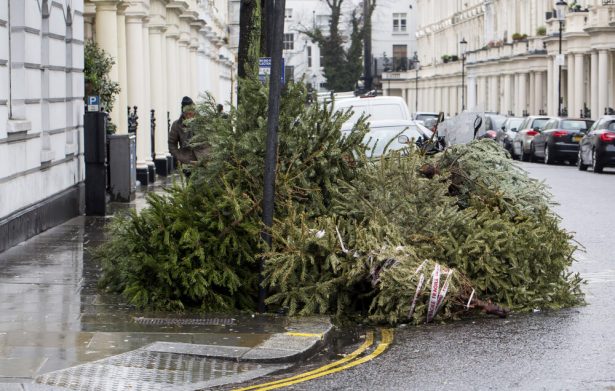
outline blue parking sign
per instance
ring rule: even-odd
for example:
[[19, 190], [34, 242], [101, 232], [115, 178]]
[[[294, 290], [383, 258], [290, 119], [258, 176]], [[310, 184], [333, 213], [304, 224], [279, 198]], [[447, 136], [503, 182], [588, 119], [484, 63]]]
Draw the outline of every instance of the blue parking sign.
[[87, 101], [87, 110], [90, 111], [99, 111], [100, 109], [100, 97], [98, 96], [88, 96]]

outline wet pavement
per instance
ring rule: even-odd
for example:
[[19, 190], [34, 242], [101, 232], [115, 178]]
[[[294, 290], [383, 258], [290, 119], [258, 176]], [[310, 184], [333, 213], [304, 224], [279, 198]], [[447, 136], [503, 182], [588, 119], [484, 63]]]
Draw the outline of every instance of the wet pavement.
[[[271, 337], [289, 330], [289, 319], [283, 316], [243, 314], [192, 314], [150, 313], [136, 310], [116, 296], [102, 294], [96, 287], [100, 267], [88, 252], [104, 240], [104, 228], [111, 218], [80, 216], [47, 231], [0, 254], [0, 390], [21, 389], [15, 384], [36, 382], [76, 389], [171, 389], [169, 385], [196, 384], [206, 385], [215, 380], [247, 373], [257, 376], [285, 366], [252, 362], [234, 362], [201, 356], [193, 352], [186, 354], [172, 350], [179, 347], [209, 346], [210, 351], [217, 346], [235, 347], [245, 353], [252, 347], [266, 347]], [[110, 205], [111, 213], [128, 208], [142, 209], [146, 204], [144, 191], [140, 191], [135, 202]], [[159, 185], [147, 190], [161, 192], [163, 188]], [[113, 383], [100, 384], [102, 378], [112, 379]], [[130, 384], [131, 376], [139, 377]], [[141, 372], [130, 369], [141, 368]]]

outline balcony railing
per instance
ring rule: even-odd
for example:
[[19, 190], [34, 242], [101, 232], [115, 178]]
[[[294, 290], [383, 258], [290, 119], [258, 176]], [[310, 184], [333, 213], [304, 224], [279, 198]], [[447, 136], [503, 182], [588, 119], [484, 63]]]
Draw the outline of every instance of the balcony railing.
[[378, 58], [374, 58], [374, 62], [373, 71], [374, 75], [380, 75], [384, 72], [403, 72], [415, 69], [416, 63], [413, 58], [403, 57], [399, 58], [399, 57], [380, 57]]
[[607, 5], [615, 5], [615, 0], [602, 0], [602, 4], [606, 6]]

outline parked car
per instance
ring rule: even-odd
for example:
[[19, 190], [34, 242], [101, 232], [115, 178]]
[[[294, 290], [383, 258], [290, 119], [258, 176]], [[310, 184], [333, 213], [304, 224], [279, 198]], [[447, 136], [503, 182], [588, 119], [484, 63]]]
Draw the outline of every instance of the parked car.
[[559, 161], [568, 161], [576, 163], [578, 153], [579, 143], [585, 132], [593, 125], [594, 121], [587, 119], [561, 118], [556, 118], [547, 122], [541, 132], [535, 136], [531, 144], [530, 151], [530, 159], [534, 160], [537, 158], [543, 160], [545, 164], [553, 164]]
[[518, 126], [522, 123], [524, 118], [518, 117], [508, 117], [504, 122], [496, 134], [496, 141], [509, 152], [512, 157], [513, 153], [513, 141], [516, 135], [518, 128]]
[[549, 120], [554, 119], [554, 117], [542, 116], [527, 116], [519, 126], [513, 142], [513, 153], [511, 157], [525, 161], [528, 161], [530, 157], [530, 152], [531, 144], [535, 136], [539, 134], [539, 133]]
[[488, 138], [497, 141], [498, 131], [503, 125], [507, 118], [505, 116], [495, 113], [485, 113], [484, 118], [485, 116], [485, 121], [484, 125], [485, 133], [478, 138]]
[[[421, 144], [432, 136], [433, 133], [428, 129], [414, 121], [406, 120], [378, 120], [369, 122], [369, 130], [364, 137], [363, 142], [368, 148], [366, 152], [367, 156], [371, 158], [376, 158], [382, 156], [386, 151], [399, 150], [407, 147], [407, 141], [413, 142]], [[342, 126], [342, 137], [347, 137], [355, 125], [348, 122]], [[404, 135], [408, 139], [399, 138]]]
[[406, 103], [401, 97], [389, 96], [365, 96], [367, 97], [349, 98], [334, 102], [334, 110], [340, 111], [352, 109], [353, 113], [351, 117], [344, 125], [349, 124], [354, 125], [362, 115], [369, 115], [368, 122], [386, 120], [401, 120], [408, 121], [412, 119]]
[[429, 128], [430, 128], [429, 124], [437, 122], [439, 115], [439, 113], [433, 112], [417, 112], [412, 115], [412, 119], [425, 126]]
[[591, 165], [595, 173], [601, 173], [604, 167], [615, 167], [615, 116], [610, 115], [601, 117], [584, 135], [580, 141], [578, 153], [577, 166], [579, 170], [584, 171]]

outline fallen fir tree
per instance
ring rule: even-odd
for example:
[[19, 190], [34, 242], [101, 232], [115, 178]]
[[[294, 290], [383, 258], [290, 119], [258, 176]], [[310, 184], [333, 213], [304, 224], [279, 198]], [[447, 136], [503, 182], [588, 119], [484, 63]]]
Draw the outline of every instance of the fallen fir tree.
[[104, 274], [100, 285], [120, 293], [136, 306], [167, 310], [197, 309], [210, 310], [254, 309], [258, 286], [258, 259], [265, 259], [264, 275], [270, 309], [285, 308], [291, 314], [331, 313], [346, 317], [366, 317], [378, 323], [420, 322], [458, 317], [469, 309], [478, 308], [501, 315], [506, 312], [500, 305], [515, 311], [572, 306], [582, 303], [581, 278], [568, 272], [576, 248], [571, 235], [559, 227], [559, 218], [550, 210], [550, 197], [543, 184], [531, 179], [507, 157], [505, 151], [489, 140], [460, 145], [429, 157], [413, 145], [401, 152], [392, 152], [376, 162], [366, 159], [362, 139], [367, 129], [364, 120], [360, 120], [349, 138], [341, 139], [340, 129], [350, 113], [334, 113], [320, 105], [305, 106], [306, 92], [301, 84], [289, 84], [282, 99], [278, 152], [275, 217], [272, 248], [265, 248], [260, 240], [262, 191], [267, 102], [267, 89], [258, 82], [243, 80], [240, 105], [226, 119], [216, 115], [213, 99], [201, 104], [198, 117], [190, 124], [195, 132], [195, 143], [208, 143], [213, 153], [195, 169], [190, 181], [175, 184], [165, 196], [149, 196], [150, 207], [139, 214], [116, 218], [108, 242], [98, 251]]

